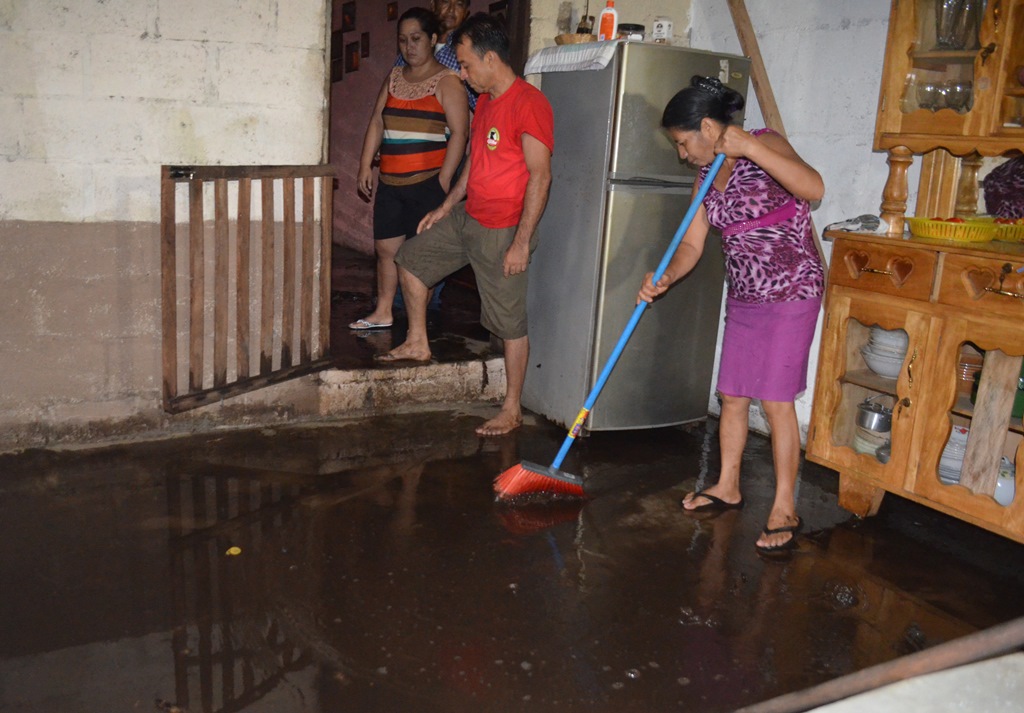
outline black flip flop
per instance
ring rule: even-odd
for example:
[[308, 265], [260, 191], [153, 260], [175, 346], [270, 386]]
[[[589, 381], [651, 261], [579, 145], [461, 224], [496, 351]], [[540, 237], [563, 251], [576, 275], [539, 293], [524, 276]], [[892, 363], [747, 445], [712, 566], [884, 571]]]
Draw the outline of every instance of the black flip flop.
[[704, 491], [698, 491], [693, 493], [691, 500], [700, 497], [707, 499], [709, 503], [692, 508], [683, 507], [684, 512], [691, 513], [706, 512], [721, 512], [731, 510], [739, 510], [743, 508], [745, 503], [742, 497], [737, 503], [729, 503], [719, 498]]
[[755, 544], [756, 549], [762, 553], [768, 554], [782, 552], [790, 550], [796, 547], [796, 536], [802, 528], [804, 522], [798, 515], [796, 524], [777, 528], [771, 528], [765, 527], [761, 533], [765, 535], [770, 535], [782, 533], [792, 533], [791, 537], [781, 544], [773, 546], [762, 546]]

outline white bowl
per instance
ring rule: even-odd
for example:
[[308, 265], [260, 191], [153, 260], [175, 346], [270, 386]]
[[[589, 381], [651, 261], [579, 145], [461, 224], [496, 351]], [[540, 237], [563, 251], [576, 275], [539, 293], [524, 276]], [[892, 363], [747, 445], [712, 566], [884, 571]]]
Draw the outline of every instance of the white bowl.
[[907, 349], [904, 347], [899, 347], [876, 343], [871, 340], [865, 348], [878, 355], [895, 357], [902, 360], [905, 357]]
[[903, 360], [876, 354], [866, 348], [862, 348], [861, 353], [868, 368], [875, 373], [886, 378], [896, 378], [899, 374], [902, 367]]
[[886, 330], [874, 325], [870, 330], [871, 338], [878, 343], [901, 348], [905, 351], [909, 344], [909, 336], [903, 329], [890, 330]]

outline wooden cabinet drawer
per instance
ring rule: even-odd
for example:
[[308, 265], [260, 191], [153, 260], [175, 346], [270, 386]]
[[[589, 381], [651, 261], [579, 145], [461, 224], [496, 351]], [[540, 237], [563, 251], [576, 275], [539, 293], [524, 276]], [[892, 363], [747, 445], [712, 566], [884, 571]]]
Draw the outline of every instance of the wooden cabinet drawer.
[[908, 247], [895, 242], [891, 245], [872, 243], [852, 243], [839, 238], [835, 244], [832, 255], [830, 274], [830, 284], [842, 285], [905, 298], [927, 301], [931, 294], [938, 254], [931, 250]]
[[1013, 261], [997, 258], [986, 258], [946, 253], [943, 257], [937, 301], [942, 304], [971, 309], [1020, 319], [1024, 318], [1024, 273], [1017, 272], [1024, 264], [1019, 258]]

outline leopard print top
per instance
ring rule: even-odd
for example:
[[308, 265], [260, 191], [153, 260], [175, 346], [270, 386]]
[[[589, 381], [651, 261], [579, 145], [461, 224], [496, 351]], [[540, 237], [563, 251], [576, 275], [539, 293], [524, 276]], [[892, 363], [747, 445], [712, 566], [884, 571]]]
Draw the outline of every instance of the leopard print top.
[[[796, 199], [796, 214], [782, 222], [722, 238], [730, 298], [749, 303], [771, 303], [803, 300], [822, 296], [824, 281], [824, 270], [811, 232], [810, 207], [806, 200]], [[711, 225], [721, 230], [734, 223], [756, 219], [786, 203], [792, 196], [756, 164], [746, 159], [738, 159], [723, 192], [711, 185], [703, 202]], [[710, 166], [705, 166], [698, 174], [703, 183]], [[756, 136], [771, 130], [762, 128], [751, 133]]]

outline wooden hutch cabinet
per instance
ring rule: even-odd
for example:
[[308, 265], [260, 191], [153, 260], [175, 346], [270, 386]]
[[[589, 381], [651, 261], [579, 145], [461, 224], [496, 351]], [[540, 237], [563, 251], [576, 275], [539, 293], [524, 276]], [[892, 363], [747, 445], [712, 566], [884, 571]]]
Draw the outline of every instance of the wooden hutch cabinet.
[[874, 147], [888, 152], [890, 171], [883, 195], [882, 216], [890, 225], [890, 234], [902, 235], [907, 194], [907, 172], [914, 154], [923, 154], [940, 149], [963, 160], [952, 163], [946, 153], [931, 154], [925, 161], [936, 162], [945, 159], [946, 166], [927, 166], [922, 178], [922, 189], [929, 189], [932, 179], [954, 188], [955, 208], [943, 216], [971, 214], [977, 204], [977, 173], [983, 156], [996, 156], [1024, 148], [1024, 0], [896, 0], [892, 3], [877, 116]]
[[[893, 492], [1024, 543], [1024, 425], [1011, 415], [1024, 355], [1024, 271], [1024, 244], [994, 243], [985, 246], [852, 234], [828, 234], [834, 242], [811, 425], [807, 441], [807, 458], [840, 472], [840, 505], [860, 516], [874, 515], [885, 492]], [[909, 343], [898, 377], [882, 377], [867, 368], [861, 350], [869, 341], [870, 329], [876, 325], [886, 330], [905, 330]], [[889, 459], [855, 446], [857, 405], [868, 399], [892, 409]], [[955, 425], [970, 430], [958, 484], [946, 484], [940, 477], [940, 460]], [[960, 387], [960, 355], [965, 348], [984, 353], [984, 363], [974, 402]], [[1016, 495], [1008, 507], [993, 498], [1002, 457], [1016, 463]]]
[[[873, 515], [889, 491], [1024, 543], [1024, 424], [1013, 415], [1024, 358], [1024, 242], [974, 243], [904, 238], [908, 169], [915, 154], [925, 155], [916, 212], [923, 217], [975, 214], [978, 207], [977, 172], [983, 156], [999, 156], [1024, 149], [1024, 0], [938, 2], [934, 0], [893, 0], [875, 135], [875, 149], [889, 152], [890, 173], [883, 192], [882, 217], [889, 223], [889, 236], [826, 231], [833, 245], [813, 409], [807, 441], [807, 458], [840, 472], [840, 505], [861, 516]], [[863, 350], [876, 328], [905, 332], [907, 345], [897, 376], [885, 378], [868, 367]], [[867, 401], [893, 410], [886, 449], [865, 448], [856, 420], [859, 406]], [[953, 433], [967, 434], [957, 480], [949, 479], [944, 454]], [[1014, 463], [1016, 497], [1006, 506], [995, 499], [999, 470]], [[962, 378], [965, 353], [984, 363], [974, 389]], [[961, 14], [951, 17], [942, 15], [941, 6], [958, 8]]]

